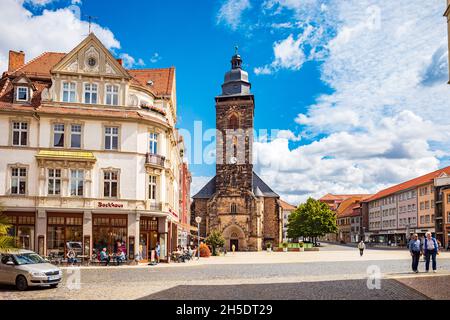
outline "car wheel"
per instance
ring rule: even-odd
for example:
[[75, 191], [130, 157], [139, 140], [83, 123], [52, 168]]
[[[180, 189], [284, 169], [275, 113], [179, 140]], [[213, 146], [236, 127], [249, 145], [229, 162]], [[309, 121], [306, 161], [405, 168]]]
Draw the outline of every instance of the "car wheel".
[[23, 291], [27, 290], [28, 286], [28, 285], [27, 281], [25, 277], [21, 275], [19, 275], [16, 279], [16, 287], [19, 291]]

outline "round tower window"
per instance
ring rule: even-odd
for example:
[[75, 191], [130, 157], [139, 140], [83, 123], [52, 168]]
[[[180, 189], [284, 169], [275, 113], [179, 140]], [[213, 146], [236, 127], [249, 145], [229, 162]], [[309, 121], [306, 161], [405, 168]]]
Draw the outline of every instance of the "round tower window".
[[92, 57], [88, 59], [88, 62], [89, 66], [93, 67], [95, 66], [97, 62], [95, 58]]

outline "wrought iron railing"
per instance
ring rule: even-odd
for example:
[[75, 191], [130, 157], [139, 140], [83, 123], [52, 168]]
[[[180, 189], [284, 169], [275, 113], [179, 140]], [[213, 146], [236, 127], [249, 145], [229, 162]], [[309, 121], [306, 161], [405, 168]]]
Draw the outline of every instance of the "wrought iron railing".
[[156, 154], [148, 153], [147, 152], [146, 159], [146, 164], [156, 165], [159, 166], [164, 167], [165, 161], [165, 157]]

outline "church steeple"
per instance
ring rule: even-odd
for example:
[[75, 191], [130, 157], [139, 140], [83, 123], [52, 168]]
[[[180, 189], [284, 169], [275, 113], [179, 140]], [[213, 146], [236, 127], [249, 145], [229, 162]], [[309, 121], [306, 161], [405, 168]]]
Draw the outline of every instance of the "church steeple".
[[224, 82], [222, 86], [222, 96], [233, 95], [247, 95], [251, 94], [250, 91], [251, 85], [248, 79], [248, 73], [242, 69], [242, 63], [243, 61], [241, 57], [238, 53], [238, 47], [235, 47], [235, 53], [232, 57], [231, 62], [231, 70], [226, 73], [225, 76]]

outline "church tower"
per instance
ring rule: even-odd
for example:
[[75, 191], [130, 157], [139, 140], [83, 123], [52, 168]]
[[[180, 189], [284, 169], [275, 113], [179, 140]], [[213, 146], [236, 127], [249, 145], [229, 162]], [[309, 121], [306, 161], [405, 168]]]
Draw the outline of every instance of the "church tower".
[[216, 150], [216, 190], [229, 195], [230, 193], [238, 195], [252, 190], [252, 177], [253, 167], [252, 158], [253, 134], [254, 112], [254, 97], [250, 92], [251, 85], [248, 80], [248, 73], [242, 69], [242, 59], [237, 53], [232, 57], [231, 64], [231, 70], [226, 73], [224, 82], [222, 86], [222, 94], [216, 97], [216, 127], [217, 131]]
[[200, 233], [206, 237], [212, 230], [217, 230], [222, 233], [228, 250], [234, 247], [237, 251], [260, 251], [269, 243], [273, 245], [279, 244], [281, 240], [281, 224], [278, 195], [253, 172], [253, 162], [252, 158], [255, 102], [247, 72], [242, 69], [242, 60], [237, 51], [231, 60], [231, 70], [226, 72], [221, 94], [215, 97], [216, 119], [216, 176], [212, 179], [193, 197], [194, 201], [191, 207], [192, 217], [199, 216], [203, 218], [200, 227]]

